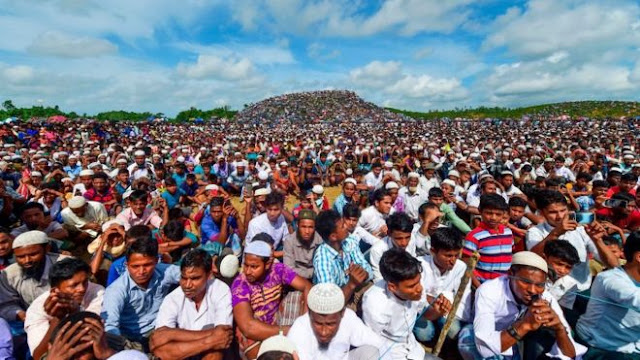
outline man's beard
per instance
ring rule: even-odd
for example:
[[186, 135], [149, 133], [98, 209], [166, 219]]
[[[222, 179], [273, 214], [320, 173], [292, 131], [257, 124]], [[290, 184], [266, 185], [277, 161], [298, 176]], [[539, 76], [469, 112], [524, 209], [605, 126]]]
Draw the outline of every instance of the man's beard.
[[40, 224], [33, 224], [25, 223], [26, 227], [30, 230], [38, 230]]
[[329, 346], [329, 343], [321, 343], [319, 342], [318, 344], [319, 348], [321, 351], [325, 351], [328, 350]]
[[44, 261], [41, 262], [29, 268], [23, 268], [23, 273], [27, 279], [28, 278], [35, 279], [35, 280], [40, 281], [41, 278], [44, 272]]

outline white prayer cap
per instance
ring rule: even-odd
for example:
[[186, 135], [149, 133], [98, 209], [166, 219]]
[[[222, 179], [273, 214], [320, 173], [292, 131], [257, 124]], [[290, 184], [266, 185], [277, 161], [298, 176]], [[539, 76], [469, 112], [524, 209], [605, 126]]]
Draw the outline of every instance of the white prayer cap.
[[279, 166], [282, 167], [287, 167], [288, 165], [289, 164], [285, 161], [281, 161], [283, 162], [280, 162]]
[[324, 194], [324, 187], [323, 189], [322, 185], [317, 184], [312, 187], [312, 192], [318, 195], [320, 195]]
[[309, 310], [317, 314], [326, 315], [334, 314], [340, 312], [344, 308], [345, 302], [345, 298], [341, 288], [332, 283], [321, 283], [313, 286], [309, 292], [307, 299], [307, 303]]
[[357, 181], [353, 178], [347, 178], [344, 180], [344, 184], [350, 183], [354, 185], [357, 185]]
[[277, 334], [279, 335], [272, 336], [262, 341], [258, 354], [258, 358], [265, 353], [272, 351], [277, 351], [289, 354], [293, 354], [296, 350], [296, 348], [292, 341], [282, 334]]
[[407, 177], [410, 178], [418, 178], [419, 180], [420, 175], [418, 173], [414, 172], [409, 172], [411, 173], [408, 173]]
[[541, 270], [548, 274], [548, 267], [546, 261], [541, 257], [535, 253], [530, 251], [522, 251], [513, 255], [512, 260], [512, 265], [521, 265], [533, 267]]
[[456, 184], [453, 180], [449, 179], [443, 180], [441, 184], [446, 184], [450, 186], [455, 189], [456, 185]]
[[14, 240], [12, 245], [12, 249], [14, 249], [33, 245], [44, 244], [48, 244], [49, 240], [45, 232], [34, 230], [32, 231], [28, 231], [17, 236]]
[[123, 158], [119, 159], [115, 162], [118, 164], [122, 164], [122, 163], [126, 164], [127, 162], [127, 160]]
[[384, 167], [388, 168], [392, 168], [393, 167], [393, 163], [389, 161], [387, 161], [384, 163]]
[[501, 172], [501, 175], [504, 176], [514, 176], [513, 172], [512, 172], [509, 170], [505, 170]]
[[259, 171], [258, 175], [258, 179], [263, 180], [263, 181], [268, 179], [268, 175], [269, 176], [267, 172], [265, 171]]
[[92, 169], [92, 168], [96, 167], [100, 167], [103, 165], [98, 162], [94, 162], [90, 164], [89, 164], [88, 168]]
[[397, 183], [393, 181], [389, 181], [385, 186], [385, 189], [389, 190], [392, 189], [398, 189], [399, 187]]
[[239, 263], [238, 257], [232, 254], [229, 254], [223, 258], [220, 263], [219, 270], [221, 276], [227, 278], [233, 278], [237, 273], [239, 269], [240, 264]]
[[138, 150], [134, 152], [134, 156], [138, 157], [139, 156], [146, 156], [145, 152], [142, 150]]
[[349, 169], [346, 169], [345, 174], [350, 176], [351, 175], [353, 174], [353, 170], [351, 168], [347, 168]]
[[513, 161], [514, 164], [518, 164], [522, 163], [522, 160], [519, 158], [515, 158]]
[[82, 170], [79, 174], [80, 177], [87, 176], [93, 176], [94, 174], [95, 173], [91, 170]]
[[205, 190], [208, 191], [215, 190], [219, 190], [219, 187], [215, 184], [209, 184], [205, 186]]
[[270, 194], [271, 193], [270, 189], [266, 188], [260, 188], [256, 190], [255, 189], [254, 196], [261, 196], [265, 195], [265, 196]]
[[37, 171], [33, 171], [30, 176], [33, 177], [42, 177], [42, 173]]
[[626, 154], [628, 155], [624, 155], [623, 159], [627, 160], [628, 159], [633, 160], [635, 157], [631, 154]]
[[85, 198], [81, 196], [75, 196], [69, 200], [68, 204], [69, 208], [73, 209], [77, 209], [82, 207], [83, 206], [87, 203]]
[[456, 170], [451, 170], [450, 172], [449, 170], [448, 176], [460, 177], [460, 173]]
[[104, 223], [102, 226], [102, 231], [105, 232], [113, 225], [124, 226], [124, 222], [121, 220], [117, 219], [113, 219]]
[[62, 183], [67, 182], [74, 182], [72, 181], [74, 180], [69, 177], [64, 177], [66, 178], [62, 178], [61, 181]]
[[178, 156], [176, 160], [178, 161], [176, 162], [183, 163], [185, 160], [186, 159], [182, 156]]
[[263, 257], [271, 257], [271, 245], [263, 241], [257, 240], [251, 242], [245, 247], [244, 252], [245, 255], [249, 254], [258, 256]]

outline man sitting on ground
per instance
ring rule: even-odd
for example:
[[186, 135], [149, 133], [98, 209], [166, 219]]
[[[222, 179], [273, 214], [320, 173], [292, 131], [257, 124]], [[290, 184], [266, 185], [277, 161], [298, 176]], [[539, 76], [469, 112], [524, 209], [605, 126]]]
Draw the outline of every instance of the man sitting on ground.
[[300, 211], [298, 219], [298, 230], [293, 234], [289, 234], [284, 240], [284, 264], [290, 267], [300, 276], [308, 280], [312, 279], [314, 270], [313, 265], [313, 255], [317, 247], [323, 243], [322, 237], [315, 231], [316, 215], [311, 209], [305, 209]]
[[233, 321], [232, 317], [231, 294], [229, 287], [221, 281], [211, 277], [212, 269], [212, 258], [202, 249], [192, 249], [185, 255], [180, 266], [181, 270], [180, 287], [171, 292], [163, 301], [159, 309], [154, 331], [150, 339], [150, 348], [155, 355], [162, 359], [187, 358], [200, 355], [202, 359], [211, 360], [223, 358], [223, 352], [230, 346], [233, 336], [231, 326]]
[[379, 241], [372, 246], [370, 252], [370, 261], [373, 272], [373, 280], [376, 281], [382, 279], [382, 277], [379, 266], [380, 260], [384, 252], [392, 248], [398, 248], [406, 251], [412, 256], [416, 257], [416, 244], [414, 238], [412, 238], [413, 223], [410, 217], [404, 213], [394, 213], [387, 218], [386, 222], [388, 230], [388, 236]]
[[104, 205], [98, 202], [88, 201], [83, 196], [75, 196], [68, 202], [68, 207], [62, 210], [61, 214], [64, 224], [71, 233], [75, 233], [76, 242], [83, 243], [95, 239], [101, 231], [103, 223], [107, 221], [108, 215]]

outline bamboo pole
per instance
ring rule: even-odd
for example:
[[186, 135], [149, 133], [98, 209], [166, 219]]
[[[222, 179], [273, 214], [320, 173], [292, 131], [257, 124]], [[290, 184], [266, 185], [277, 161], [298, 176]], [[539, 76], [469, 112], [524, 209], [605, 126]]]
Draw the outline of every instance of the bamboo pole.
[[445, 323], [440, 333], [436, 344], [432, 352], [433, 355], [438, 356], [441, 350], [449, 330], [455, 318], [458, 307], [461, 301], [466, 288], [470, 280], [479, 258], [479, 254], [476, 250], [469, 259], [469, 262], [453, 301], [452, 308], [448, 315]]

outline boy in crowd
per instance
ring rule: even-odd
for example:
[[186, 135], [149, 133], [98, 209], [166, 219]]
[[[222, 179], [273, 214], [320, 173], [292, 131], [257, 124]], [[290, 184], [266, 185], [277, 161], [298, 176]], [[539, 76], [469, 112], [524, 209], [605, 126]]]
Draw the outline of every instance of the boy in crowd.
[[509, 217], [508, 221], [505, 225], [512, 231], [514, 238], [514, 242], [513, 253], [526, 250], [525, 241], [526, 231], [534, 224], [524, 215], [527, 207], [527, 201], [518, 196], [510, 198], [509, 203]]

